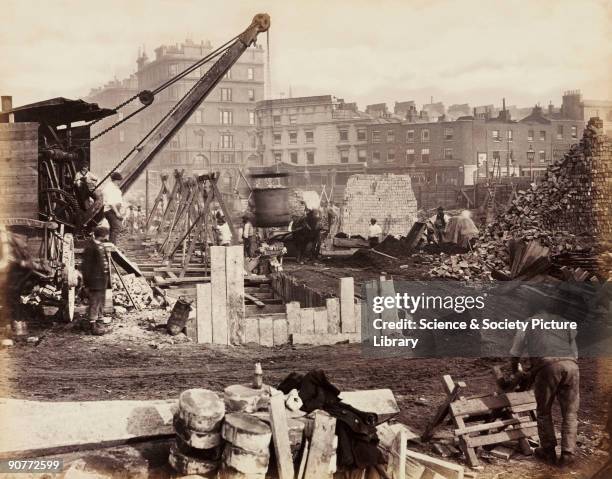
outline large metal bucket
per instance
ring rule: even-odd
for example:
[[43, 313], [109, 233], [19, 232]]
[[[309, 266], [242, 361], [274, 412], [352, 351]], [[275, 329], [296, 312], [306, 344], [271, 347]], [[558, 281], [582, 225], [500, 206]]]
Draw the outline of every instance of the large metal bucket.
[[260, 188], [252, 190], [252, 198], [254, 202], [255, 210], [255, 226], [260, 227], [274, 227], [287, 226], [290, 222], [290, 214], [288, 204], [288, 189], [284, 187], [277, 187], [275, 188]]

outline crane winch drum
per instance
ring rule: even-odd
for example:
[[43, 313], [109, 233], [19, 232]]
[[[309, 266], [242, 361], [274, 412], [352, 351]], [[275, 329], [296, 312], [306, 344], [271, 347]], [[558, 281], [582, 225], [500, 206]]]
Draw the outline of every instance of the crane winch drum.
[[254, 206], [255, 222], [255, 226], [260, 227], [277, 227], [286, 226], [291, 222], [289, 207], [289, 189], [280, 183], [280, 179], [288, 176], [288, 173], [260, 173], [250, 175], [250, 178], [255, 179], [255, 185], [252, 190], [252, 201]]

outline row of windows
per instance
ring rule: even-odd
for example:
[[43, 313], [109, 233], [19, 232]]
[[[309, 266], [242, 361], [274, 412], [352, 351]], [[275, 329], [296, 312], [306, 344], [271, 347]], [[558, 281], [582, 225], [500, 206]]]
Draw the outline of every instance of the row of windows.
[[[188, 67], [184, 65], [182, 68], [180, 64], [170, 64], [168, 67], [168, 73], [170, 76], [174, 76], [186, 70]], [[247, 71], [247, 80], [255, 80], [255, 73], [254, 68], [248, 66]], [[189, 77], [200, 76], [200, 77], [207, 71], [201, 68], [195, 70], [189, 74]], [[224, 74], [224, 79], [231, 80], [232, 78], [232, 69], [229, 69], [225, 75]]]
[[[407, 130], [405, 136], [405, 143], [412, 143], [416, 141], [416, 130]], [[420, 129], [420, 142], [430, 142], [430, 129]], [[377, 130], [373, 130], [371, 139], [372, 143], [382, 143], [382, 135], [381, 131]], [[385, 137], [387, 143], [394, 143], [396, 140], [396, 134], [395, 130], [387, 130]], [[445, 140], [453, 140], [453, 128], [445, 128]]]
[[[406, 163], [410, 164], [415, 163], [417, 159], [417, 154], [414, 149], [406, 149], [405, 154]], [[421, 163], [430, 163], [430, 148], [422, 148], [420, 152]], [[444, 160], [453, 160], [453, 148], [444, 148], [442, 151]], [[395, 162], [396, 158], [396, 154], [395, 150], [391, 149], [387, 151], [386, 161], [390, 163]], [[538, 153], [538, 158], [541, 164], [547, 162], [547, 155], [545, 150], [540, 150]], [[381, 158], [381, 151], [372, 151], [372, 160], [375, 162], [380, 162]], [[492, 156], [493, 160], [501, 160], [501, 151], [493, 151]], [[360, 156], [360, 161], [366, 161], [361, 159], [361, 154]]]
[[[311, 165], [315, 163], [315, 151], [306, 151], [305, 154], [306, 163]], [[298, 151], [290, 151], [289, 154], [289, 161], [294, 164], [298, 164]], [[281, 163], [283, 160], [283, 152], [278, 151], [274, 152], [274, 157], [275, 163]]]
[[[491, 130], [491, 136], [494, 141], [501, 141], [504, 139], [502, 134], [500, 130]], [[564, 125], [557, 125], [556, 132], [556, 139], [561, 140], [564, 138]], [[571, 139], [577, 139], [578, 135], [578, 130], [577, 126], [571, 126]], [[541, 141], [546, 141], [547, 134], [546, 130], [540, 130], [537, 138]], [[527, 131], [527, 141], [534, 141], [535, 135], [535, 131], [531, 129]], [[507, 130], [506, 135], [506, 140], [510, 142], [513, 141], [513, 130]]]
[[[306, 130], [304, 133], [304, 141], [307, 143], [314, 143], [314, 131], [310, 130]], [[298, 140], [298, 131], [288, 131], [289, 139], [289, 144], [297, 144]], [[273, 144], [277, 145], [282, 143], [282, 132], [273, 132]]]
[[[227, 102], [233, 102], [233, 92], [232, 88], [220, 88], [220, 101]], [[247, 95], [248, 101], [254, 102], [256, 100], [255, 95], [255, 89], [247, 89]]]
[[[235, 145], [233, 133], [226, 132], [219, 135], [218, 148], [225, 149], [234, 149]], [[185, 138], [177, 134], [170, 142], [170, 147], [176, 149], [177, 149], [187, 145], [180, 144], [185, 142]], [[196, 134], [196, 143], [199, 148], [207, 148], [206, 136], [200, 134]], [[249, 138], [250, 148], [256, 148], [256, 137], [252, 134]]]

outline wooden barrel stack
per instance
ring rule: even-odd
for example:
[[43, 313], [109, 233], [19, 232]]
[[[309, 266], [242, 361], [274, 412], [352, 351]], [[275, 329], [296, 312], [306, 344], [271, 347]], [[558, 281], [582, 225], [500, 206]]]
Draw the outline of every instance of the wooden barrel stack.
[[214, 392], [204, 389], [189, 389], [180, 394], [178, 411], [174, 418], [174, 426], [176, 434], [176, 444], [171, 447], [169, 462], [175, 470], [184, 475], [196, 474], [201, 475], [215, 475], [220, 463], [222, 448], [221, 428], [225, 413], [225, 405], [223, 400]]

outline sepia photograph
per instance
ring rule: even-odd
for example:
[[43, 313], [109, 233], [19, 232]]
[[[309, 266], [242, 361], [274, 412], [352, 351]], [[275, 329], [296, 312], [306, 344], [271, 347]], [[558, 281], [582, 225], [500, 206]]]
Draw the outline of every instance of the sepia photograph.
[[612, 479], [612, 3], [607, 0], [379, 0], [99, 0], [0, 0], [0, 409], [0, 478], [31, 479]]

